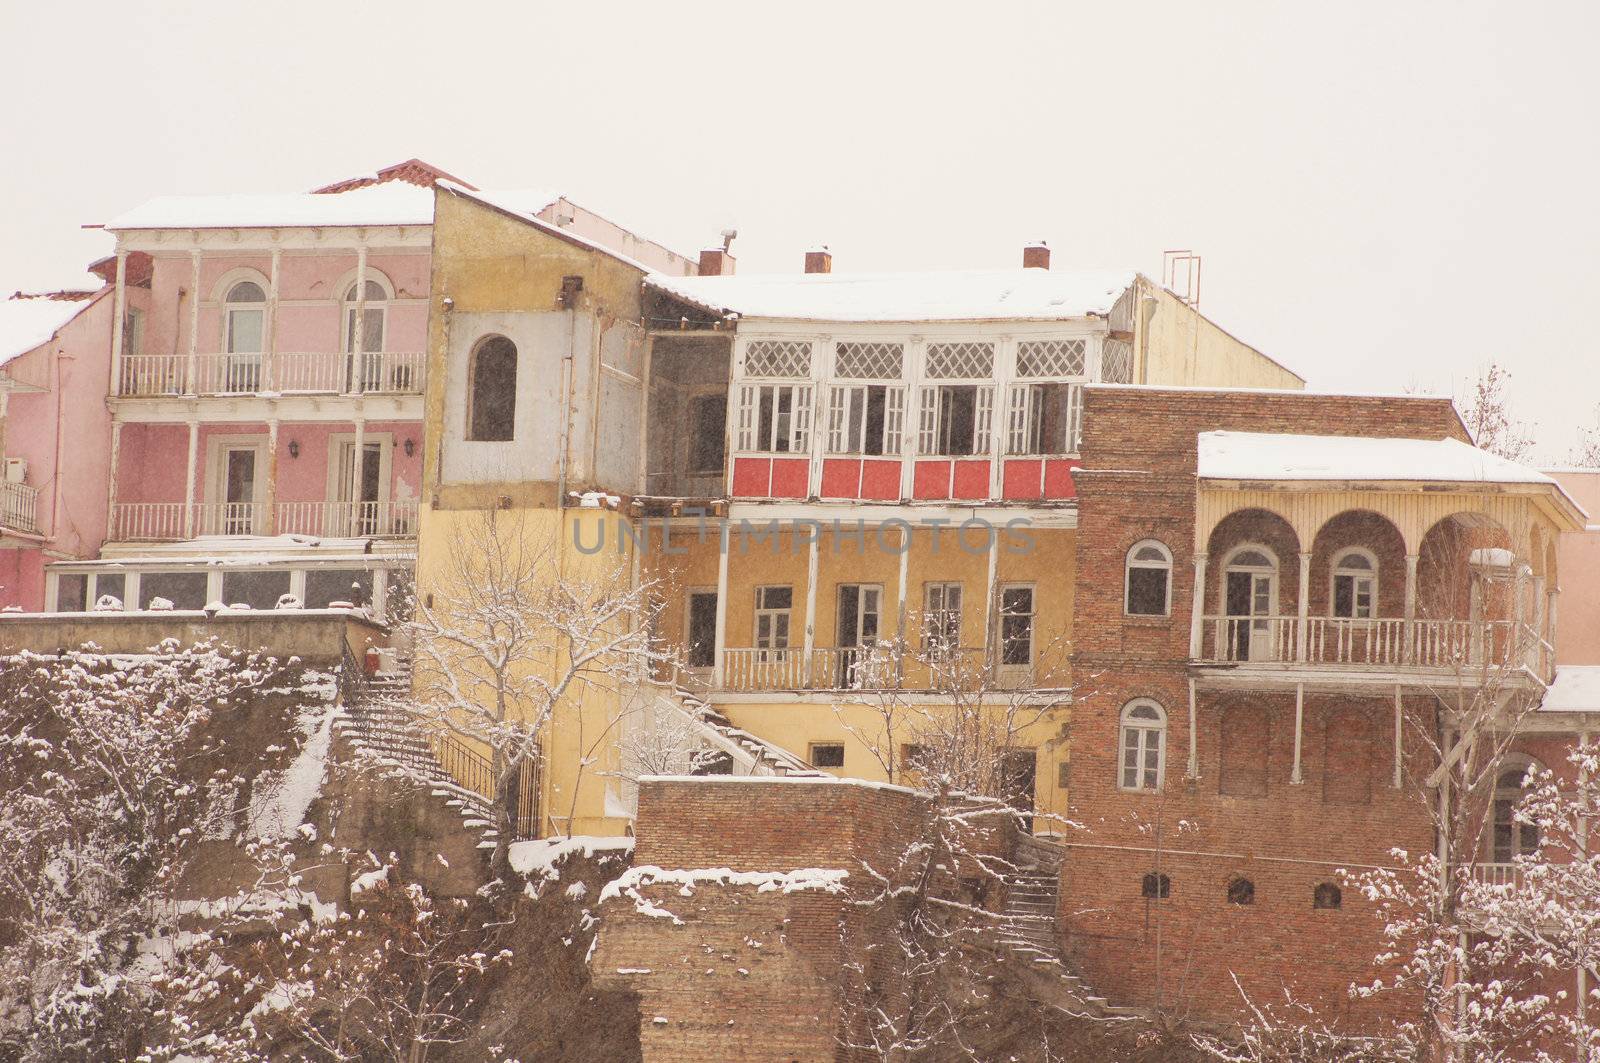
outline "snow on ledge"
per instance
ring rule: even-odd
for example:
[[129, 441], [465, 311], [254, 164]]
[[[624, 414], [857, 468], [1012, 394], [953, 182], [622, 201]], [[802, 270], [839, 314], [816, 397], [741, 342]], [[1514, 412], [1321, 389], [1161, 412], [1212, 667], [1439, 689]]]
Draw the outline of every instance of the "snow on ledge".
[[925, 796], [925, 792], [901, 785], [878, 781], [855, 778], [844, 778], [823, 774], [802, 776], [759, 775], [645, 775], [640, 777], [639, 783], [662, 782], [708, 784], [761, 784], [849, 786], [902, 793], [917, 796]]
[[1571, 665], [1557, 665], [1554, 681], [1549, 686], [1540, 708], [1541, 712], [1600, 712], [1600, 665], [1575, 666]]
[[536, 874], [543, 879], [557, 878], [557, 866], [573, 855], [581, 855], [587, 859], [601, 852], [624, 853], [632, 852], [635, 839], [618, 836], [574, 836], [565, 838], [550, 838], [512, 842], [508, 848], [508, 859], [513, 870], [524, 875]]
[[651, 917], [670, 919], [674, 925], [683, 925], [683, 920], [655, 904], [638, 892], [641, 888], [661, 884], [678, 884], [680, 896], [690, 897], [699, 885], [752, 886], [759, 892], [781, 892], [785, 894], [810, 890], [838, 893], [843, 891], [849, 872], [843, 869], [806, 868], [787, 871], [735, 872], [729, 868], [665, 869], [650, 864], [632, 868], [605, 886], [599, 898], [601, 904], [610, 899], [625, 897], [633, 901], [638, 912]]

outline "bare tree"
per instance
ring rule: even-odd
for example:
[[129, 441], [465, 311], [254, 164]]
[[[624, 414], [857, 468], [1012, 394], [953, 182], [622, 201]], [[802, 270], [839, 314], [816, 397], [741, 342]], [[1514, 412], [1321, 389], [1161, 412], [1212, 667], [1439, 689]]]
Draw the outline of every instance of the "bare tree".
[[[670, 665], [671, 657], [650, 637], [651, 623], [660, 607], [647, 583], [636, 584], [623, 564], [596, 565], [570, 572], [560, 543], [552, 533], [528, 528], [520, 515], [489, 511], [461, 522], [439, 576], [422, 588], [415, 609], [413, 641], [418, 663], [415, 712], [427, 728], [456, 736], [488, 752], [498, 835], [491, 871], [503, 882], [509, 880], [508, 847], [513, 835], [515, 785], [526, 765], [548, 767], [550, 730], [558, 721], [578, 749], [566, 824], [569, 831], [582, 777], [593, 767], [598, 750], [616, 729], [628, 691], [648, 681], [655, 669]], [[592, 718], [590, 708], [610, 704], [601, 718]]]
[[1497, 363], [1490, 363], [1480, 374], [1470, 389], [1463, 414], [1463, 420], [1475, 445], [1480, 448], [1513, 461], [1522, 461], [1530, 455], [1534, 440], [1526, 424], [1514, 417], [1506, 390], [1511, 374]]
[[1586, 469], [1600, 469], [1600, 408], [1596, 408], [1596, 423], [1580, 427], [1578, 438], [1569, 455], [1569, 463], [1574, 466]]

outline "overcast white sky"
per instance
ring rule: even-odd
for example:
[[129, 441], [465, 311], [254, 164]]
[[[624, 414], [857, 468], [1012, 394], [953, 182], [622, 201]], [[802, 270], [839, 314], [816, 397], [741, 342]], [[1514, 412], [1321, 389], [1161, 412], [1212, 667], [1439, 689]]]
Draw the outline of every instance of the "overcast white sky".
[[73, 283], [107, 238], [79, 230], [158, 194], [302, 190], [417, 155], [483, 187], [547, 186], [687, 253], [735, 225], [740, 272], [797, 271], [807, 245], [829, 243], [837, 271], [1014, 266], [1024, 241], [1047, 238], [1059, 267], [1132, 266], [1158, 277], [1163, 248], [1190, 247], [1204, 254], [1204, 311], [1323, 388], [1461, 390], [1463, 380], [1491, 359], [1509, 366], [1518, 411], [1538, 423], [1543, 458], [1559, 460], [1600, 399], [1594, 326], [1599, 277], [1600, 3], [1573, 2], [1186, 2], [918, 3], [606, 2], [161, 4], [0, 2], [0, 292]]

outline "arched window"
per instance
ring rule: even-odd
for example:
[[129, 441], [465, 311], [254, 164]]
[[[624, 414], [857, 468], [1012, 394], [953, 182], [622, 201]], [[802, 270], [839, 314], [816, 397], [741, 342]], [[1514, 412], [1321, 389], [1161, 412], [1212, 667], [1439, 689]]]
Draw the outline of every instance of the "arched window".
[[1492, 807], [1492, 859], [1495, 864], [1510, 864], [1519, 856], [1532, 856], [1540, 850], [1538, 830], [1534, 825], [1518, 821], [1515, 814], [1517, 806], [1522, 798], [1529, 774], [1537, 768], [1530, 761], [1503, 769], [1497, 776]]
[[[384, 342], [388, 293], [379, 281], [368, 279], [365, 289], [365, 304], [362, 309], [361, 348], [363, 353], [380, 352], [384, 350]], [[346, 353], [355, 352], [357, 311], [360, 303], [357, 297], [358, 283], [352, 283], [344, 293], [344, 333], [343, 348]]]
[[1141, 881], [1141, 895], [1146, 898], [1159, 899], [1164, 899], [1170, 896], [1171, 885], [1169, 876], [1152, 871], [1145, 874]]
[[514, 439], [518, 353], [515, 344], [503, 336], [491, 335], [479, 341], [475, 347], [468, 366], [469, 394], [467, 439], [477, 441], [508, 441]]
[[[264, 345], [266, 293], [259, 283], [244, 279], [232, 285], [224, 296], [224, 345], [226, 356], [220, 390], [226, 392], [253, 392], [259, 390], [261, 358]], [[206, 388], [217, 386], [214, 382]]]
[[1121, 748], [1120, 787], [1125, 790], [1158, 791], [1163, 786], [1166, 725], [1166, 715], [1160, 705], [1150, 699], [1140, 699], [1129, 703], [1121, 713]]
[[1351, 547], [1337, 553], [1333, 559], [1331, 592], [1332, 616], [1347, 618], [1371, 618], [1377, 615], [1377, 585], [1378, 567], [1375, 555], [1363, 548]]
[[1159, 541], [1147, 539], [1134, 544], [1126, 556], [1126, 578], [1125, 609], [1126, 615], [1169, 616], [1172, 557], [1169, 549]]
[[1279, 642], [1287, 629], [1283, 626], [1274, 627], [1278, 604], [1278, 569], [1276, 555], [1264, 545], [1248, 544], [1237, 547], [1227, 556], [1223, 573], [1223, 601], [1227, 618], [1228, 660], [1273, 660], [1279, 656]]
[[1227, 893], [1227, 899], [1229, 903], [1241, 905], [1250, 905], [1254, 903], [1255, 895], [1255, 889], [1252, 881], [1248, 878], [1236, 877], [1228, 882]]
[[1313, 897], [1313, 908], [1321, 910], [1339, 909], [1342, 905], [1342, 892], [1336, 884], [1328, 882], [1315, 885]]

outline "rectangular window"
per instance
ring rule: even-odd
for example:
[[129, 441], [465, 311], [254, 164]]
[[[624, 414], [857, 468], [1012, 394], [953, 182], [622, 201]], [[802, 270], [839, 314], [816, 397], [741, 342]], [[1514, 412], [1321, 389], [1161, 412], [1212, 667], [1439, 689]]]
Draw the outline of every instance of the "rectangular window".
[[988, 454], [990, 449], [993, 406], [993, 388], [974, 385], [939, 385], [922, 388], [919, 412], [919, 452], [926, 455], [963, 456]]
[[841, 690], [873, 685], [878, 677], [871, 674], [869, 652], [878, 639], [882, 587], [877, 585], [841, 584], [838, 589], [837, 614], [837, 637], [838, 659], [835, 683]]
[[1081, 444], [1082, 386], [1075, 383], [1050, 382], [1014, 385], [1012, 389], [1008, 425], [1008, 452], [1015, 455], [1061, 455], [1078, 453]]
[[125, 588], [126, 584], [125, 575], [121, 573], [110, 574], [101, 572], [95, 575], [93, 592], [96, 604], [102, 598], [109, 596], [115, 598], [126, 606], [125, 597]]
[[754, 645], [760, 652], [757, 659], [781, 661], [785, 658], [789, 644], [793, 592], [791, 586], [769, 586], [756, 588]]
[[844, 764], [845, 751], [843, 743], [811, 743], [809, 760], [813, 766], [819, 768], [842, 768]]
[[724, 442], [727, 409], [726, 396], [722, 394], [696, 396], [691, 407], [689, 466], [689, 473], [696, 476], [719, 475], [724, 471]]
[[1000, 664], [1007, 666], [1027, 666], [1032, 664], [1034, 614], [1034, 591], [1032, 586], [1010, 586], [1002, 588], [1000, 602]]
[[1334, 616], [1345, 618], [1370, 618], [1374, 616], [1374, 580], [1367, 576], [1340, 574], [1334, 577]]
[[[147, 610], [157, 597], [171, 602], [174, 608], [182, 610], [198, 610], [207, 606], [208, 576], [204, 571], [192, 572], [145, 572], [140, 580], [139, 595], [139, 608]], [[224, 597], [225, 604], [232, 604], [232, 600]]]
[[361, 606], [370, 600], [372, 588], [372, 571], [364, 569], [310, 569], [306, 575], [305, 607], [315, 609], [328, 608], [334, 601], [342, 601]]
[[63, 612], [80, 612], [87, 610], [88, 573], [69, 573], [57, 576], [56, 610]]
[[688, 641], [686, 665], [691, 668], [709, 668], [715, 665], [715, 653], [717, 594], [713, 592], [694, 592], [690, 594], [688, 606]]
[[222, 589], [223, 600], [227, 605], [245, 604], [254, 609], [273, 609], [281, 597], [289, 593], [290, 575], [287, 570], [259, 570], [255, 571], [223, 572]]
[[809, 448], [812, 390], [811, 385], [769, 384], [747, 384], [740, 387], [738, 449], [742, 452], [775, 453], [805, 453]]
[[953, 582], [927, 584], [925, 590], [925, 605], [923, 617], [923, 636], [925, 648], [936, 651], [950, 651], [960, 646], [960, 637], [962, 594], [962, 584]]
[[830, 390], [828, 452], [832, 454], [875, 455], [896, 454], [900, 453], [904, 410], [904, 389], [885, 385], [836, 385]]

